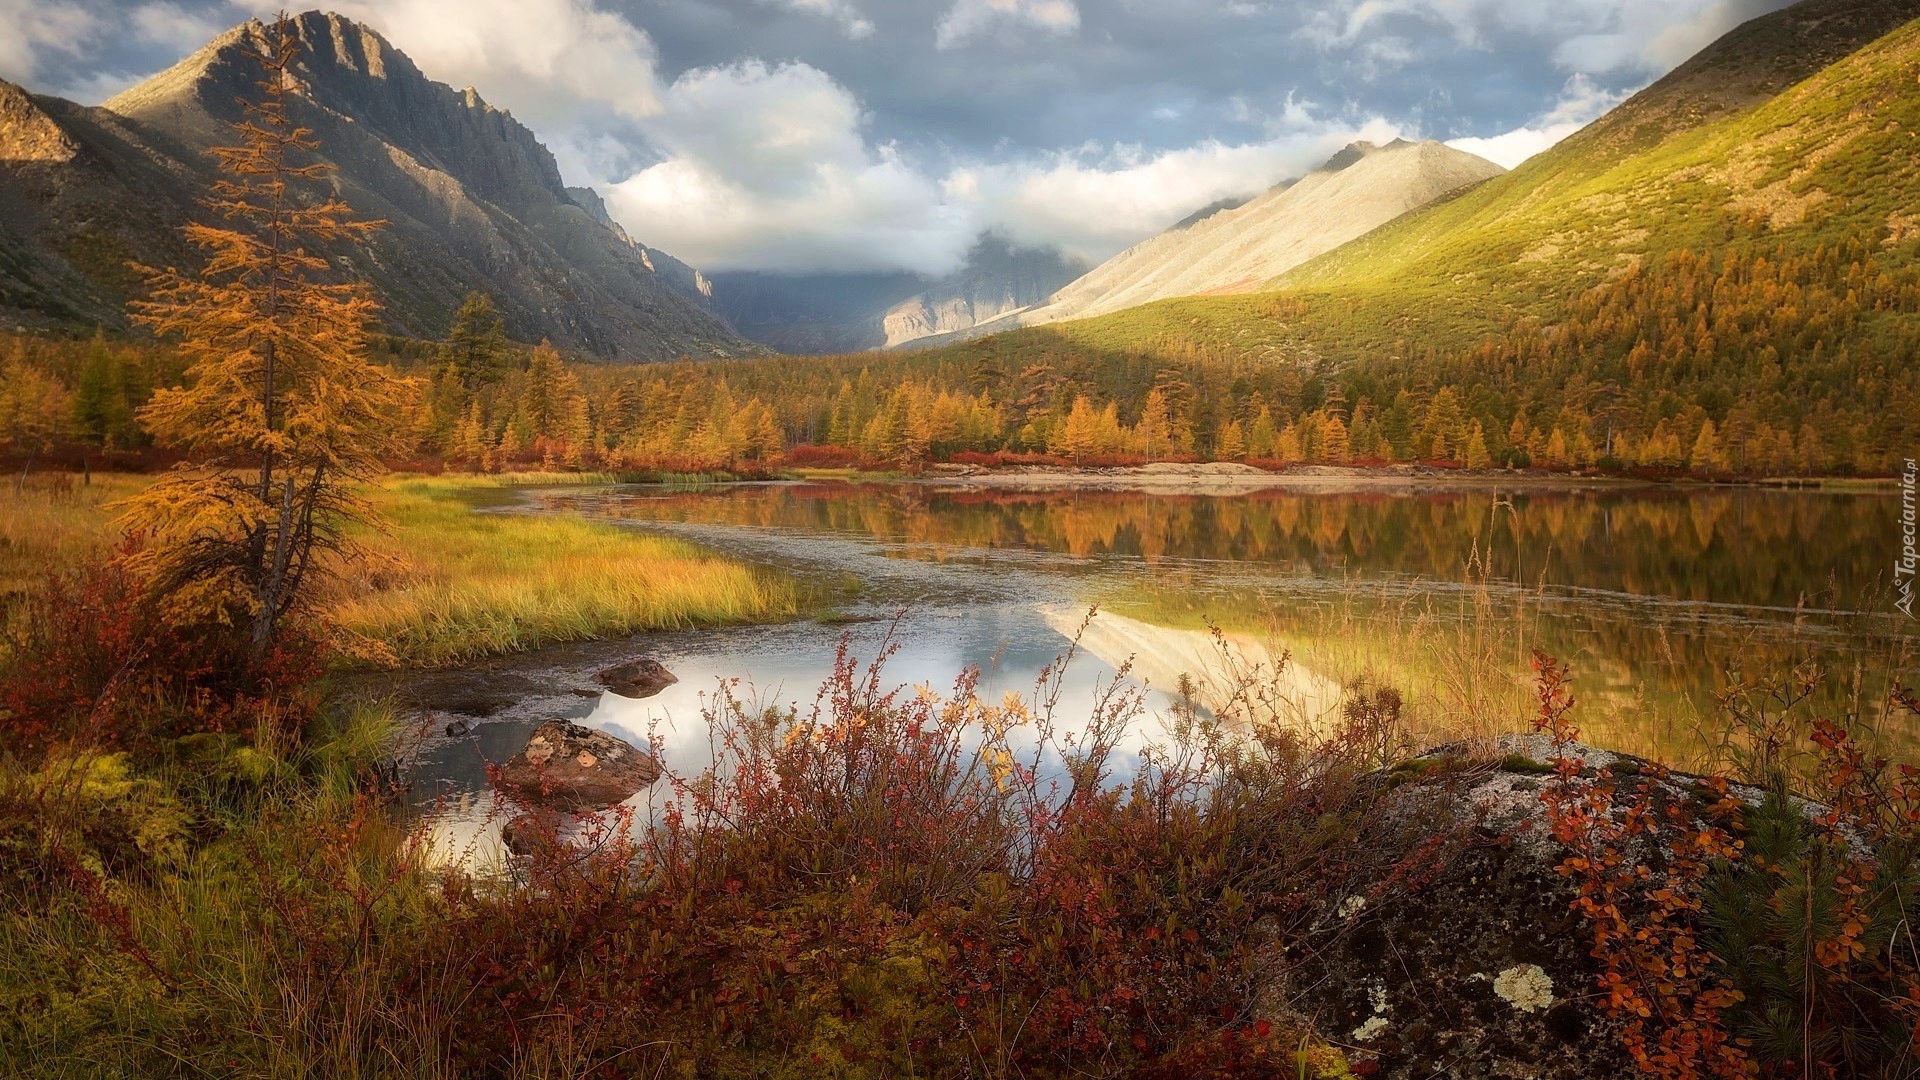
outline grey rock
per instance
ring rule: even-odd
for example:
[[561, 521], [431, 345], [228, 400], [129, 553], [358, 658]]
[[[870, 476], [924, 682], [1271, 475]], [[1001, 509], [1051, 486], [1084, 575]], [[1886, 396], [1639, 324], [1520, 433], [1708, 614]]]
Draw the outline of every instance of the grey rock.
[[[1557, 780], [1545, 770], [1554, 750], [1545, 736], [1511, 736], [1498, 741], [1490, 758], [1463, 745], [1440, 748], [1377, 776], [1385, 792], [1361, 839], [1378, 864], [1323, 898], [1309, 928], [1283, 946], [1288, 957], [1259, 995], [1258, 1008], [1271, 1018], [1303, 1020], [1345, 1047], [1350, 1061], [1370, 1061], [1381, 1080], [1422, 1080], [1437, 1076], [1508, 1076], [1558, 1080], [1634, 1074], [1620, 1038], [1620, 1025], [1595, 1008], [1599, 969], [1591, 954], [1592, 930], [1573, 907], [1578, 888], [1555, 870], [1567, 852], [1552, 835], [1541, 793]], [[1640, 759], [1574, 744], [1566, 755], [1584, 762], [1583, 777], [1605, 766], [1618, 774], [1623, 804], [1647, 765]], [[1652, 782], [1660, 804], [1700, 808], [1694, 777], [1676, 773]], [[1541, 992], [1516, 1004], [1514, 983], [1531, 982]], [[1628, 845], [1628, 857], [1647, 862], [1658, 857], [1651, 847]], [[1751, 805], [1763, 793], [1736, 785], [1730, 793]]]

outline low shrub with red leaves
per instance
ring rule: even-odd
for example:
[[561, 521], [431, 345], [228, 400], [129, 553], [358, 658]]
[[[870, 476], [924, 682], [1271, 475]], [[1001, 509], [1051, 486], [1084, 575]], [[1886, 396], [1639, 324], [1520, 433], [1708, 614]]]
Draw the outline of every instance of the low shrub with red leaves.
[[66, 573], [49, 572], [36, 589], [19, 598], [8, 619], [0, 662], [0, 749], [30, 763], [55, 745], [72, 743], [96, 748], [136, 747], [151, 740], [204, 732], [251, 731], [264, 714], [274, 716], [283, 736], [297, 734], [307, 686], [322, 671], [324, 649], [296, 627], [284, 633], [258, 665], [250, 661], [245, 633], [221, 624], [184, 625], [168, 619], [128, 573], [127, 560], [138, 544], [128, 539], [111, 559]]
[[1140, 698], [1111, 686], [1071, 737], [1054, 718], [1058, 668], [1029, 704], [983, 702], [968, 675], [947, 695], [883, 687], [878, 662], [862, 671], [844, 650], [812, 716], [754, 713], [729, 700], [713, 710], [717, 763], [699, 776], [672, 778], [673, 796], [651, 827], [627, 833], [618, 821], [575, 843], [515, 836], [529, 855], [516, 888], [450, 887], [456, 909], [431, 954], [464, 958], [475, 988], [449, 1039], [466, 1070], [496, 1073], [560, 1046], [610, 1077], [690, 1072], [699, 1075], [1319, 1076], [1302, 1064], [1303, 1034], [1254, 1015], [1252, 1003], [1277, 941], [1300, 928], [1329, 891], [1382, 871], [1378, 854], [1354, 842], [1374, 802], [1363, 775], [1377, 763], [1375, 733], [1318, 740], [1276, 733], [1242, 742], [1190, 710], [1167, 746], [1129, 761], [1118, 735], [1140, 715]]

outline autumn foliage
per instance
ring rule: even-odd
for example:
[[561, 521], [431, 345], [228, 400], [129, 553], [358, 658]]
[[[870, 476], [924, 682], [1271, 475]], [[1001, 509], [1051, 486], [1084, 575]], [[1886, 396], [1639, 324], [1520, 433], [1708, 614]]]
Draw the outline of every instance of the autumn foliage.
[[318, 144], [291, 117], [291, 68], [301, 45], [284, 17], [262, 31], [254, 45], [263, 76], [259, 101], [245, 103], [247, 118], [234, 126], [242, 143], [213, 150], [223, 174], [206, 206], [225, 225], [189, 224], [184, 235], [207, 256], [199, 272], [151, 271], [148, 298], [134, 304], [137, 321], [176, 343], [188, 362], [183, 386], [157, 391], [138, 416], [157, 440], [192, 455], [175, 474], [129, 501], [124, 523], [151, 541], [132, 561], [179, 617], [249, 623], [253, 655], [264, 657], [281, 620], [300, 611], [325, 556], [350, 550], [342, 525], [366, 513], [351, 486], [379, 469], [383, 454], [398, 448], [393, 421], [406, 389], [388, 370], [367, 362], [368, 327], [376, 307], [364, 283], [334, 280], [324, 246], [360, 240], [378, 223], [352, 220], [350, 210], [323, 187], [330, 168], [311, 157]]
[[448, 947], [476, 994], [451, 1043], [467, 1068], [485, 1071], [561, 1049], [582, 1063], [633, 1047], [609, 1076], [688, 1068], [700, 1075], [1341, 1076], [1342, 1057], [1253, 1006], [1253, 994], [1283, 941], [1343, 882], [1377, 868], [1378, 854], [1350, 842], [1373, 803], [1365, 775], [1377, 736], [1363, 721], [1323, 742], [1283, 734], [1238, 747], [1201, 719], [1127, 775], [1117, 739], [1141, 708], [1137, 695], [1114, 686], [1073, 740], [1052, 715], [1059, 684], [1043, 682], [1031, 702], [983, 702], [969, 674], [947, 695], [886, 687], [881, 661], [859, 666], [844, 649], [812, 715], [758, 712], [725, 698], [712, 714], [717, 762], [701, 775], [677, 778], [649, 832], [615, 819], [585, 838], [533, 840], [520, 888], [458, 891]]
[[[1760, 777], [1766, 788], [1737, 797], [1726, 777], [1709, 776], [1683, 790], [1662, 766], [1631, 767], [1638, 778], [1623, 791], [1617, 767], [1588, 770], [1571, 749], [1577, 737], [1565, 672], [1553, 659], [1539, 656], [1537, 729], [1553, 735], [1556, 782], [1544, 795], [1555, 836], [1568, 850], [1559, 870], [1579, 887], [1575, 905], [1591, 930], [1601, 1010], [1620, 1024], [1627, 1049], [1643, 1074], [1673, 1080], [1757, 1076], [1798, 1078], [1909, 1077], [1920, 1067], [1920, 960], [1909, 930], [1920, 883], [1920, 771], [1865, 751], [1858, 722], [1813, 717], [1797, 733], [1810, 747], [1811, 768], [1797, 777], [1770, 755]], [[1897, 689], [1888, 715], [1920, 716], [1920, 701]], [[1820, 802], [1802, 801], [1789, 791], [1798, 779]]]

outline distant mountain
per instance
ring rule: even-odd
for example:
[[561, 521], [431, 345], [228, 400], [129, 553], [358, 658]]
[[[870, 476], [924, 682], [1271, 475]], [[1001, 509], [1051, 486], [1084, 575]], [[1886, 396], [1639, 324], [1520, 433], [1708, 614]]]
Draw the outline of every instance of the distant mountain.
[[1085, 264], [1054, 251], [1021, 248], [988, 234], [971, 248], [965, 265], [945, 278], [931, 279], [908, 273], [818, 274], [789, 275], [759, 272], [725, 272], [713, 278], [720, 312], [747, 337], [792, 354], [844, 353], [891, 347], [958, 332], [1045, 300], [1053, 291], [1085, 271]]
[[[1889, 471], [1920, 441], [1920, 178], [1920, 0], [1807, 0], [1741, 26], [1595, 124], [1510, 172], [1401, 217], [1285, 273], [1254, 294], [1178, 297], [1099, 316], [1031, 327], [923, 353], [902, 370], [909, 379], [949, 372], [1037, 370], [1130, 397], [1120, 404], [1123, 419], [1136, 411], [1162, 369], [1178, 369], [1196, 389], [1194, 409], [1235, 409], [1248, 424], [1254, 396], [1297, 422], [1337, 388], [1344, 420], [1401, 431], [1395, 455], [1426, 454], [1415, 435], [1441, 405], [1474, 415], [1490, 455], [1571, 464], [1603, 456], [1639, 466], [1772, 472]], [[1223, 421], [1215, 411], [1196, 419], [1196, 431]]]
[[886, 342], [880, 319], [887, 309], [928, 287], [928, 278], [907, 272], [789, 274], [751, 271], [724, 271], [714, 274], [715, 295], [720, 313], [746, 337], [788, 354], [811, 355], [850, 353], [881, 348]]
[[893, 347], [940, 335], [965, 331], [1044, 302], [1054, 291], [1086, 271], [1086, 264], [1056, 252], [1016, 248], [993, 236], [983, 237], [970, 252], [965, 268], [933, 284], [924, 291], [889, 308], [881, 318], [886, 346]]
[[[1623, 279], [1670, 253], [1724, 251], [1736, 241], [1809, 257], [1848, 239], [1875, 245], [1897, 263], [1920, 215], [1920, 167], [1914, 166], [1913, 132], [1920, 129], [1920, 26], [1920, 0], [1804, 0], [1741, 25], [1597, 121], [1515, 169], [1406, 214], [1267, 280], [1252, 295], [1189, 295], [1061, 324], [1054, 334], [1032, 333], [1033, 350], [1060, 349], [1063, 334], [1103, 355], [1166, 347], [1227, 350], [1243, 355], [1393, 363], [1409, 356], [1498, 346], [1521, 318], [1553, 332], [1589, 291]], [[1008, 331], [1055, 313], [1049, 310], [995, 323], [987, 332]], [[1022, 349], [1029, 339], [1015, 332], [1000, 343], [1001, 349]], [[1163, 235], [1142, 248], [1177, 240]]]
[[1048, 303], [1002, 320], [985, 329], [1041, 324], [1114, 312], [1173, 297], [1252, 292], [1278, 275], [1416, 209], [1501, 174], [1499, 165], [1435, 142], [1412, 143], [1398, 140], [1386, 146], [1355, 142], [1318, 170], [1238, 205], [1216, 204], [1101, 264], [1054, 294]]
[[[315, 131], [340, 193], [361, 216], [389, 222], [366, 248], [343, 247], [333, 254], [377, 289], [391, 332], [429, 338], [445, 333], [464, 294], [478, 288], [493, 294], [514, 338], [553, 342], [610, 359], [661, 360], [682, 356], [736, 356], [759, 351], [727, 326], [712, 302], [710, 283], [696, 271], [627, 237], [589, 191], [565, 188], [552, 155], [528, 129], [475, 93], [432, 81], [373, 30], [337, 15], [309, 12], [293, 19], [305, 48], [298, 64], [294, 119]], [[196, 201], [210, 179], [206, 148], [234, 143], [240, 97], [254, 95], [259, 72], [247, 53], [265, 29], [254, 21], [222, 35], [180, 64], [92, 109], [0, 83], [0, 314], [26, 322], [100, 322], [119, 326], [133, 280], [125, 262], [190, 265], [195, 257], [177, 238], [177, 225], [205, 214]]]

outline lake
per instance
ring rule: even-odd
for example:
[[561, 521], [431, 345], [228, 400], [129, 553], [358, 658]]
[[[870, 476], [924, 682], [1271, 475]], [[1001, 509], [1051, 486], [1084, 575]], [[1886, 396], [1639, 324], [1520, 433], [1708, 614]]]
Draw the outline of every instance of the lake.
[[[1068, 710], [1126, 666], [1157, 713], [1173, 703], [1184, 672], [1202, 709], [1226, 682], [1224, 667], [1284, 669], [1292, 717], [1306, 724], [1336, 711], [1348, 687], [1391, 686], [1406, 699], [1409, 719], [1430, 738], [1523, 729], [1531, 712], [1529, 660], [1538, 648], [1572, 666], [1579, 722], [1592, 742], [1688, 764], [1710, 756], [1718, 739], [1716, 698], [1731, 686], [1813, 663], [1826, 672], [1810, 705], [1873, 710], [1892, 676], [1912, 677], [1911, 622], [1893, 609], [1889, 581], [1900, 541], [1898, 496], [1885, 489], [1829, 491], [1683, 485], [1504, 485], [1311, 487], [1224, 494], [1000, 490], [956, 484], [801, 482], [675, 489], [652, 486], [540, 489], [492, 512], [572, 513], [677, 536], [797, 575], [833, 617], [782, 626], [659, 634], [556, 661], [539, 658], [530, 691], [472, 738], [430, 744], [422, 769], [467, 798], [483, 786], [480, 759], [510, 755], [538, 719], [563, 714], [641, 742], [653, 732], [675, 772], [694, 772], [708, 760], [706, 709], [719, 685], [757, 704], [810, 706], [842, 640], [864, 661], [891, 643], [886, 680], [946, 689], [963, 668], [978, 667], [986, 694], [1022, 693], [1079, 638], [1061, 697]], [[570, 695], [598, 662], [638, 651], [658, 656], [681, 682], [647, 701]]]

